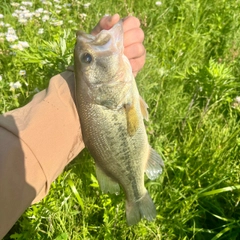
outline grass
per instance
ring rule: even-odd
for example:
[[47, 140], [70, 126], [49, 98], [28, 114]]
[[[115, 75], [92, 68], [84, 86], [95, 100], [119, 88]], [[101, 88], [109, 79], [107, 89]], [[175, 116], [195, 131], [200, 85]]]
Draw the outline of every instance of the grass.
[[[240, 118], [240, 105], [233, 100], [239, 95], [240, 59], [240, 21], [239, 16], [240, 2], [235, 0], [226, 1], [222, 0], [164, 0], [160, 6], [156, 6], [154, 1], [147, 0], [143, 1], [123, 0], [112, 1], [102, 0], [100, 4], [97, 0], [92, 0], [90, 7], [86, 8], [77, 0], [70, 1], [62, 0], [58, 4], [51, 0], [52, 6], [46, 6], [41, 1], [33, 0], [33, 5], [27, 8], [32, 11], [42, 7], [49, 10], [54, 18], [63, 21], [63, 25], [58, 27], [34, 17], [24, 25], [11, 15], [16, 8], [10, 5], [8, 0], [3, 0], [0, 9], [0, 13], [4, 14], [3, 22], [12, 24], [20, 40], [29, 42], [29, 47], [22, 51], [10, 49], [10, 43], [5, 40], [1, 41], [0, 74], [3, 78], [0, 82], [0, 113], [23, 105], [30, 100], [37, 89], [41, 90], [47, 86], [50, 77], [64, 70], [73, 60], [72, 55], [75, 38], [75, 30], [80, 28], [88, 33], [104, 14], [117, 12], [122, 16], [132, 14], [140, 18], [145, 35], [145, 44], [147, 55], [145, 67], [136, 78], [140, 93], [149, 105], [150, 121], [146, 124], [150, 143], [158, 152], [162, 152], [166, 166], [163, 174], [155, 181], [146, 180], [146, 186], [157, 207], [158, 214], [155, 222], [141, 221], [138, 225], [131, 227], [126, 226], [123, 192], [118, 196], [101, 194], [95, 175], [93, 162], [89, 153], [85, 150], [71, 163], [52, 185], [49, 195], [38, 204], [29, 207], [4, 239], [56, 239], [175, 239], [240, 239], [240, 169], [239, 165], [240, 141], [240, 130], [238, 126]], [[11, 91], [8, 83], [20, 81], [22, 87]], [[63, 7], [60, 13], [57, 13], [57, 6], [65, 3], [72, 3], [71, 7]], [[20, 77], [19, 70], [26, 70], [26, 75]], [[35, 34], [42, 27], [45, 32], [41, 35]], [[0, 32], [5, 32], [7, 27], [0, 27]], [[88, 14], [84, 20], [82, 13]]]

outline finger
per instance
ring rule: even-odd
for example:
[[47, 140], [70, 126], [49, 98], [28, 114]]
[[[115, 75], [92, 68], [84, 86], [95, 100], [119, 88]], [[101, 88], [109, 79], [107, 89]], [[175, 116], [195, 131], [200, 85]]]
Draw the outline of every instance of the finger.
[[129, 59], [133, 59], [138, 58], [144, 55], [145, 55], [145, 49], [142, 43], [137, 43], [133, 44], [129, 46], [124, 49], [124, 55]]
[[118, 22], [120, 18], [119, 14], [115, 14], [112, 16], [106, 16], [101, 19], [91, 32], [92, 35], [96, 35], [97, 34], [102, 30], [104, 29], [107, 30], [109, 29]]
[[139, 28], [140, 26], [140, 22], [138, 18], [131, 16], [129, 16], [127, 17], [121, 20], [123, 20], [123, 28], [124, 32], [128, 31], [135, 28]]
[[139, 58], [134, 59], [130, 59], [130, 63], [132, 67], [132, 71], [135, 77], [139, 71], [140, 70], [141, 70], [145, 63], [145, 55], [144, 55]]
[[138, 28], [133, 28], [135, 29], [132, 29], [128, 31], [124, 32], [124, 47], [126, 47], [135, 43], [142, 43], [144, 39], [144, 33], [142, 29]]

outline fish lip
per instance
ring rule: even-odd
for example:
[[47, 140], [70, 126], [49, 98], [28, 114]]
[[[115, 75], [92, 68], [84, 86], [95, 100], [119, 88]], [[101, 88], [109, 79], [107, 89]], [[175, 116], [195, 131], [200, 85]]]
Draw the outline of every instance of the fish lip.
[[[111, 28], [107, 30], [105, 29], [102, 30], [96, 35], [89, 34], [84, 32], [80, 30], [76, 32], [77, 43], [81, 46], [87, 45], [91, 45], [95, 50], [99, 50], [102, 46], [105, 50], [109, 50], [118, 52], [123, 52], [123, 31], [122, 20], [121, 20]], [[114, 43], [113, 45], [111, 39], [115, 39]]]
[[81, 43], [79, 44], [84, 44], [84, 45], [88, 44], [93, 46], [94, 47], [101, 47], [105, 45], [111, 40], [112, 36], [109, 32], [103, 31], [103, 30], [100, 32], [95, 36], [86, 33], [80, 30], [76, 32], [77, 42]]
[[85, 42], [87, 39], [88, 41], [86, 42], [94, 40], [95, 38], [96, 37], [90, 34], [88, 34], [82, 31], [83, 30], [78, 30], [76, 33], [76, 37], [78, 41], [79, 38], [79, 40], [83, 38], [84, 38]]

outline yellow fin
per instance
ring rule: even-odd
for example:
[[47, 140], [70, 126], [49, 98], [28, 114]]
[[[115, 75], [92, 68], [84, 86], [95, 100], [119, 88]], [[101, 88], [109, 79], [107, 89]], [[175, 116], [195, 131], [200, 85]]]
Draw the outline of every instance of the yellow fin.
[[135, 108], [133, 104], [132, 105], [128, 104], [125, 105], [125, 106], [127, 121], [127, 130], [129, 135], [132, 136], [135, 134], [139, 126], [139, 121], [137, 113]]
[[147, 122], [149, 118], [148, 109], [147, 111], [148, 106], [146, 102], [145, 102], [141, 96], [139, 96], [140, 106], [141, 112], [143, 116], [143, 117]]

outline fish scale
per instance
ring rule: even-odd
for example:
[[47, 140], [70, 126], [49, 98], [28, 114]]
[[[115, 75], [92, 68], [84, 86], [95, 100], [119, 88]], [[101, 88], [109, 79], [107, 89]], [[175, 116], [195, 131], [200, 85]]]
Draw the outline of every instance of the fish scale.
[[152, 221], [156, 216], [156, 210], [153, 202], [144, 185], [144, 171], [150, 179], [154, 179], [162, 172], [163, 162], [160, 156], [149, 145], [144, 123], [143, 118], [148, 118], [147, 105], [139, 95], [135, 80], [128, 60], [123, 53], [123, 32], [122, 23], [121, 21], [109, 30], [103, 30], [96, 37], [82, 32], [77, 32], [77, 39], [74, 52], [74, 68], [75, 74], [77, 107], [79, 115], [84, 143], [89, 150], [94, 159], [96, 166], [96, 173], [99, 184], [103, 192], [119, 193], [119, 184], [124, 191], [126, 199], [126, 214], [128, 226], [138, 223], [143, 218]]

